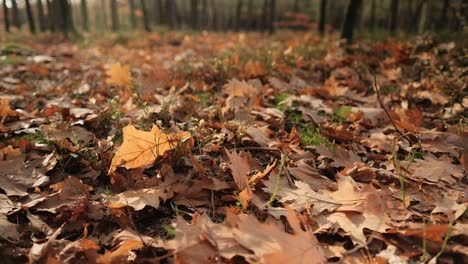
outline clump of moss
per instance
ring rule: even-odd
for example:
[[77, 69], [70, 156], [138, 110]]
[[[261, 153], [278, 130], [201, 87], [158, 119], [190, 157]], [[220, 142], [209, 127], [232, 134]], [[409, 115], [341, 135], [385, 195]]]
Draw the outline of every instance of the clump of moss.
[[306, 146], [309, 145], [316, 146], [320, 145], [324, 145], [328, 147], [331, 145], [327, 138], [323, 137], [320, 133], [320, 129], [318, 127], [308, 126], [307, 127], [303, 127], [298, 129], [297, 131], [301, 139], [301, 143]]
[[283, 104], [284, 105], [279, 104], [284, 101], [288, 98], [292, 96], [293, 95], [288, 93], [282, 92], [281, 92], [277, 94], [274, 99], [274, 104], [276, 108], [282, 111], [286, 111], [288, 108], [288, 106]]
[[346, 121], [348, 115], [354, 112], [352, 110], [350, 107], [341, 107], [335, 110], [334, 111], [332, 120], [333, 122], [342, 123]]
[[202, 93], [196, 94], [197, 98], [198, 97], [200, 105], [203, 106], [208, 106], [209, 102], [210, 104], [211, 94], [208, 92], [204, 92]]

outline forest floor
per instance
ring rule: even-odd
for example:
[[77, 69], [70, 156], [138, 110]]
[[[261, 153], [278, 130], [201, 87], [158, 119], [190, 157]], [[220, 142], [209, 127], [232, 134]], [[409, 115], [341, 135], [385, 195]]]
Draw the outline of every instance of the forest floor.
[[467, 49], [452, 42], [439, 42], [428, 37], [404, 41], [359, 41], [345, 48], [333, 37], [323, 40], [312, 34], [283, 32], [276, 35], [220, 33], [189, 34], [171, 33], [132, 37], [115, 35], [85, 43], [62, 42], [53, 36], [0, 44], [0, 253], [3, 263], [39, 262], [44, 263], [238, 263], [404, 263], [412, 261], [436, 263], [468, 263], [467, 163], [465, 146], [468, 133]]

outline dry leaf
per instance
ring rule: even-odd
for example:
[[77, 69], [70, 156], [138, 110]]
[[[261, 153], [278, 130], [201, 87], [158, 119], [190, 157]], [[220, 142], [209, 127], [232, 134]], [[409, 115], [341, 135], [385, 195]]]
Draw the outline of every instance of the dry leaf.
[[120, 193], [119, 194], [110, 196], [109, 201], [106, 206], [110, 208], [121, 208], [127, 206], [133, 207], [136, 211], [141, 210], [147, 205], [158, 208], [160, 203], [160, 199], [165, 200], [169, 198], [167, 193], [163, 189], [155, 187], [156, 188], [148, 188], [137, 190], [131, 190]]
[[18, 115], [18, 112], [15, 111], [10, 108], [9, 104], [9, 100], [6, 98], [1, 98], [0, 101], [0, 118], [2, 118], [8, 116], [14, 116]]
[[131, 77], [130, 73], [129, 66], [124, 66], [119, 63], [115, 63], [110, 66], [106, 73], [109, 77], [105, 80], [107, 84], [120, 86], [127, 87], [130, 85], [131, 81]]
[[183, 132], [175, 134], [164, 134], [157, 126], [153, 126], [152, 130], [148, 132], [136, 129], [133, 125], [129, 125], [123, 128], [123, 144], [122, 144], [112, 160], [112, 163], [108, 173], [112, 175], [119, 166], [124, 166], [128, 169], [141, 168], [150, 166], [155, 162], [157, 158], [163, 155], [167, 151], [175, 149], [192, 137], [189, 132]]
[[104, 255], [100, 256], [97, 260], [97, 263], [104, 264], [110, 264], [123, 263], [128, 262], [128, 257], [131, 251], [134, 250], [139, 249], [143, 247], [143, 242], [140, 240], [128, 240], [124, 242], [115, 250], [113, 251], [106, 251]]

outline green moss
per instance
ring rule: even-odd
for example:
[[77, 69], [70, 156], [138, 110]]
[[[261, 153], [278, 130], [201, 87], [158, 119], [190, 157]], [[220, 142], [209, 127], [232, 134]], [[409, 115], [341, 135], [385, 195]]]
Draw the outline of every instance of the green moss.
[[334, 110], [332, 121], [335, 122], [341, 123], [345, 122], [348, 115], [354, 112], [352, 110], [350, 107], [341, 107], [339, 108]]
[[283, 105], [279, 104], [288, 98], [292, 96], [292, 94], [281, 92], [279, 93], [278, 93], [274, 99], [274, 103], [276, 108], [282, 111], [286, 111], [289, 107], [285, 105]]
[[205, 93], [200, 93], [195, 95], [198, 97], [200, 105], [203, 106], [208, 106], [208, 105], [210, 102], [211, 97], [211, 93], [207, 92], [203, 92]]
[[331, 143], [324, 137], [320, 134], [320, 130], [318, 127], [308, 126], [307, 127], [299, 128], [297, 132], [298, 132], [299, 136], [300, 136], [302, 145], [306, 145], [304, 146], [310, 145], [314, 146], [325, 145], [328, 147]]
[[166, 236], [171, 237], [175, 237], [176, 235], [176, 229], [170, 225], [163, 225], [163, 227], [162, 227], [166, 235]]
[[12, 65], [21, 64], [26, 62], [25, 58], [21, 56], [6, 56], [4, 57], [0, 57], [0, 66], [5, 66]]
[[1, 49], [2, 51], [7, 52], [14, 53], [24, 51], [32, 51], [32, 48], [28, 46], [23, 44], [19, 44], [14, 42], [9, 42], [11, 43], [6, 43]]
[[396, 92], [396, 87], [387, 85], [382, 85], [380, 88], [379, 92], [384, 95], [386, 95]]

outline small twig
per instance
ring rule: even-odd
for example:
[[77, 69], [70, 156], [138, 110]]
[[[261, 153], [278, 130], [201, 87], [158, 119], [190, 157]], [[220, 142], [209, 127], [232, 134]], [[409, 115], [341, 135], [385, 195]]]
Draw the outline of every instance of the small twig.
[[373, 72], [373, 76], [374, 82], [373, 87], [377, 95], [378, 100], [380, 104], [380, 105], [386, 114], [388, 118], [391, 122], [396, 131], [402, 136], [406, 138], [407, 138], [404, 133], [402, 133], [396, 125], [389, 113], [385, 107], [381, 98], [379, 90], [377, 83], [376, 76], [375, 72]]

